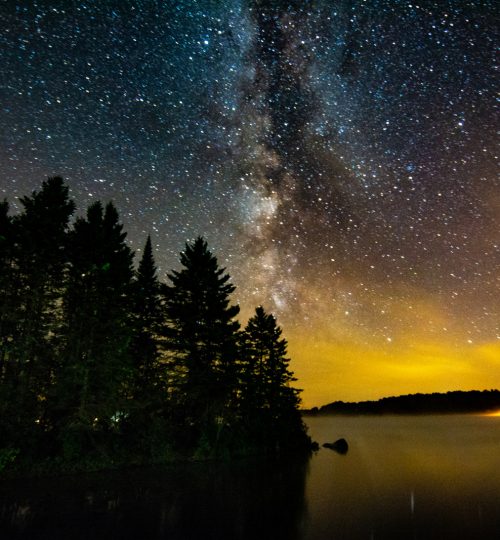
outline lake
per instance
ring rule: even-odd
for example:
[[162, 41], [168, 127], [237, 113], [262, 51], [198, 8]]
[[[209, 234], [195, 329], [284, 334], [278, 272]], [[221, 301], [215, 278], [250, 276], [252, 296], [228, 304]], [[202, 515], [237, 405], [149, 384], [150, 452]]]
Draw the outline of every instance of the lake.
[[202, 463], [181, 465], [163, 469], [146, 469], [27, 481], [4, 481], [0, 483], [0, 538], [4, 540], [33, 539], [61, 540], [164, 539], [184, 540], [211, 539], [224, 540], [421, 539], [500, 539], [500, 417], [463, 416], [306, 417], [310, 433], [320, 444], [343, 437], [349, 442], [349, 451], [344, 456], [323, 448], [307, 460], [247, 460], [231, 464]]
[[500, 417], [459, 415], [449, 416], [315, 417], [307, 419], [311, 435], [320, 442], [342, 436], [350, 443], [349, 452], [344, 456], [323, 450], [312, 459], [306, 485], [307, 523], [307, 539], [339, 538], [394, 539], [500, 539]]

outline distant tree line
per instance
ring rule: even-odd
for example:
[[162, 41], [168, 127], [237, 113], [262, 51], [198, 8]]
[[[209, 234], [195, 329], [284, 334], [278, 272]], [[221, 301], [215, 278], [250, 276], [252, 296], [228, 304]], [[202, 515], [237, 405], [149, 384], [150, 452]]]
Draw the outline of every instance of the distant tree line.
[[96, 202], [88, 207], [86, 215], [71, 222], [75, 206], [62, 179], [54, 176], [43, 183], [40, 190], [21, 198], [22, 212], [11, 217], [7, 201], [0, 202], [0, 469], [9, 462], [74, 464], [85, 468], [126, 463], [160, 462], [180, 456], [209, 457], [271, 452], [284, 447], [307, 447], [310, 443], [298, 409], [300, 391], [290, 385], [296, 380], [290, 370], [286, 342], [274, 317], [259, 306], [243, 330], [236, 318], [240, 309], [229, 300], [235, 286], [201, 237], [186, 245], [181, 255], [181, 269], [169, 272], [167, 285], [159, 280], [149, 236], [136, 269], [115, 205]]
[[472, 391], [453, 391], [445, 393], [438, 393], [424, 394], [420, 393], [407, 395], [388, 397], [375, 401], [349, 402], [338, 401], [307, 411], [311, 414], [436, 414], [481, 413], [500, 410], [500, 390], [486, 390], [480, 391], [474, 390]]

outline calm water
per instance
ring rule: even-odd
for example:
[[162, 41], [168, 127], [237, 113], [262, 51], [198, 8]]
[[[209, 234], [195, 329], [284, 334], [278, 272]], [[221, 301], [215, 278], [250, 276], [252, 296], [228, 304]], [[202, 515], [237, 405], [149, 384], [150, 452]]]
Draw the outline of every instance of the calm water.
[[336, 538], [413, 539], [500, 539], [500, 417], [471, 416], [377, 417], [329, 417], [313, 418], [308, 421], [311, 435], [318, 441], [344, 436], [350, 444], [348, 455], [342, 456], [323, 450], [312, 459], [306, 486], [307, 532], [304, 538], [311, 539]]
[[227, 540], [407, 539], [500, 539], [500, 417], [460, 416], [423, 417], [319, 417], [307, 419], [312, 437], [321, 443], [345, 437], [351, 446], [345, 456], [323, 448], [308, 461], [244, 462], [233, 465], [202, 464], [178, 467], [171, 470], [140, 470], [63, 479], [0, 483], [0, 539], [100, 540], [123, 539]]

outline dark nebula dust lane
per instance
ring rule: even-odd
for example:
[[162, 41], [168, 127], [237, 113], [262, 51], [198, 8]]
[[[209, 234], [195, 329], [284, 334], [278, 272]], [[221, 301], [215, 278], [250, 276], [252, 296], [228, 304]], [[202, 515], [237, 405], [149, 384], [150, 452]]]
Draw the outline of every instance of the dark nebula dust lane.
[[175, 265], [185, 241], [203, 234], [233, 278], [244, 319], [259, 303], [276, 314], [285, 331], [306, 404], [329, 400], [333, 392], [340, 399], [367, 399], [395, 393], [497, 387], [500, 379], [499, 280], [500, 195], [497, 158], [498, 78], [495, 62], [498, 6], [492, 1], [252, 1], [83, 1], [70, 3], [8, 0], [0, 5], [0, 168], [0, 191], [17, 211], [16, 198], [37, 189], [46, 176], [63, 175], [81, 212], [96, 199], [115, 201], [134, 249], [140, 250], [148, 233], [152, 233], [157, 261], [164, 276]]

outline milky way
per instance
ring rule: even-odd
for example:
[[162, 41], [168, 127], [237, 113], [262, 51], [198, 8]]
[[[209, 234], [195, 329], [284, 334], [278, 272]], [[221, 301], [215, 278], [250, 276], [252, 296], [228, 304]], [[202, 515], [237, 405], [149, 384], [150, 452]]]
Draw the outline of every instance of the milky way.
[[38, 188], [42, 180], [57, 173], [65, 178], [81, 212], [95, 199], [115, 200], [133, 248], [139, 250], [151, 232], [161, 275], [178, 265], [178, 254], [186, 241], [203, 234], [233, 278], [244, 319], [258, 303], [276, 314], [285, 331], [307, 405], [338, 397], [360, 399], [402, 392], [498, 387], [500, 383], [499, 233], [500, 203], [496, 148], [498, 78], [495, 70], [496, 2], [482, 1], [173, 1], [3, 2], [0, 8], [1, 83], [0, 88], [0, 191], [17, 211], [16, 198]]

